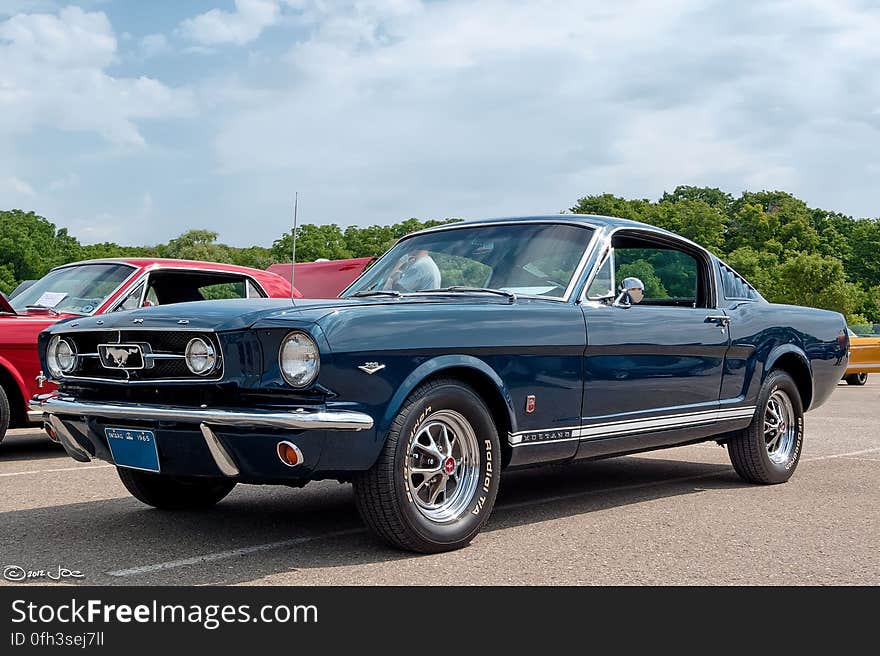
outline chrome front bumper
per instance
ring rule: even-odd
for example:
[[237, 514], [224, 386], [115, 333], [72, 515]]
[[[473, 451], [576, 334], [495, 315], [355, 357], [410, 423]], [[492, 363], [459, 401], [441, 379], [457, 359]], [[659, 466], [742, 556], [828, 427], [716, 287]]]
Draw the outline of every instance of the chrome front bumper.
[[191, 408], [137, 404], [97, 403], [79, 401], [61, 396], [35, 397], [31, 404], [31, 410], [55, 416], [96, 417], [109, 419], [141, 421], [147, 420], [224, 426], [297, 430], [321, 429], [358, 431], [372, 429], [373, 418], [363, 413], [349, 411], [323, 410], [270, 411], [238, 409], [226, 410], [206, 408]]
[[304, 410], [277, 412], [260, 410], [169, 407], [141, 404], [96, 403], [80, 401], [58, 395], [49, 394], [35, 397], [30, 403], [30, 410], [45, 419], [51, 435], [60, 442], [70, 456], [81, 462], [88, 462], [92, 457], [77, 441], [59, 417], [81, 418], [92, 417], [105, 419], [141, 421], [148, 420], [198, 424], [200, 432], [217, 467], [223, 475], [231, 477], [239, 476], [239, 467], [211, 427], [240, 427], [257, 429], [358, 431], [372, 429], [373, 419], [364, 413], [332, 410]]

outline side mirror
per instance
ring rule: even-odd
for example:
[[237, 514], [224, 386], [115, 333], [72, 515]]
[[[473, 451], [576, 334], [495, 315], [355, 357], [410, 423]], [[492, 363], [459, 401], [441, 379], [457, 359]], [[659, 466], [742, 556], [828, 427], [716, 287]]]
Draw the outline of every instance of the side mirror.
[[613, 304], [615, 307], [630, 307], [631, 305], [640, 303], [644, 297], [644, 284], [639, 278], [633, 277], [627, 277], [621, 283], [620, 288], [620, 292]]

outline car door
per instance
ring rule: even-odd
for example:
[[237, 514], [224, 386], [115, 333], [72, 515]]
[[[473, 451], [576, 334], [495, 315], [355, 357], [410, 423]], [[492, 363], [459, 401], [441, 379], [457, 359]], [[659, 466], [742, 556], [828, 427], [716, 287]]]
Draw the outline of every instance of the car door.
[[[712, 259], [705, 251], [664, 233], [636, 230], [616, 231], [604, 259], [586, 291], [582, 306], [587, 329], [587, 345], [583, 361], [584, 388], [582, 408], [581, 448], [588, 453], [587, 441], [705, 427], [716, 421], [725, 360], [729, 344], [726, 315], [718, 310]], [[637, 277], [645, 284], [644, 297], [640, 302], [613, 302], [611, 291], [625, 277]]]

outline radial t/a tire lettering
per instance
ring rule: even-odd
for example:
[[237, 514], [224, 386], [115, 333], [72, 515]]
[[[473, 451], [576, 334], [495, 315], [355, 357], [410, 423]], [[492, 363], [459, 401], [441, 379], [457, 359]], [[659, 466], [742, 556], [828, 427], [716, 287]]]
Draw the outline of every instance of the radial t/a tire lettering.
[[795, 471], [802, 451], [804, 428], [804, 413], [801, 399], [797, 386], [789, 374], [780, 370], [774, 370], [767, 377], [760, 391], [754, 419], [748, 427], [733, 434], [727, 442], [728, 454], [737, 473], [747, 481], [760, 484], [776, 484], [786, 482]]
[[393, 422], [381, 454], [371, 469], [358, 476], [353, 482], [357, 507], [366, 524], [385, 542], [398, 548], [425, 553], [448, 551], [466, 546], [485, 524], [493, 508], [499, 485], [501, 455], [498, 434], [491, 414], [483, 401], [472, 388], [455, 379], [440, 379], [423, 384], [410, 395]]

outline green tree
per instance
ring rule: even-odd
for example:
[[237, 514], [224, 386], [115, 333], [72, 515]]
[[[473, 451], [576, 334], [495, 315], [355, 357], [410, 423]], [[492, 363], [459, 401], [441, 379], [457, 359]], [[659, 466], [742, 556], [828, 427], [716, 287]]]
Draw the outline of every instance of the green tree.
[[40, 278], [54, 266], [79, 259], [80, 246], [77, 240], [68, 234], [66, 229], [58, 229], [46, 219], [32, 212], [16, 210], [0, 211], [0, 289], [7, 294], [23, 280]]
[[779, 287], [768, 295], [769, 299], [775, 302], [822, 308], [837, 311], [851, 318], [864, 300], [864, 293], [858, 286], [846, 281], [843, 265], [839, 260], [815, 254], [801, 253], [780, 264], [778, 271]]

